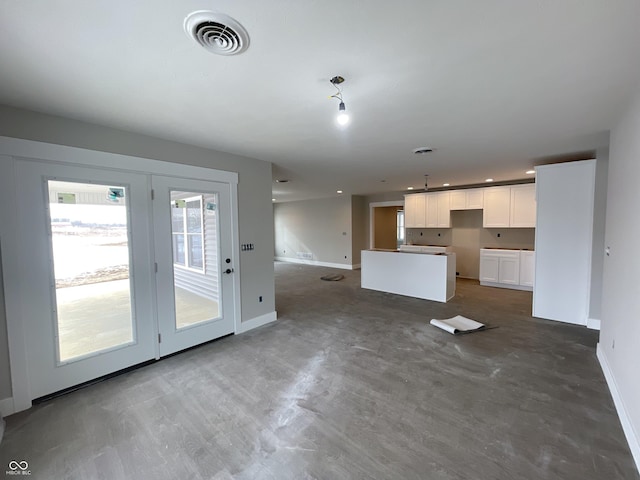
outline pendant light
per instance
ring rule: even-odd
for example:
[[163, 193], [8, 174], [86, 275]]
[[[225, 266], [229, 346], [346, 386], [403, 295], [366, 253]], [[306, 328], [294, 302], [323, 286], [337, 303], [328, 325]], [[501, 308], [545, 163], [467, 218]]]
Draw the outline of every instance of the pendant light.
[[342, 93], [341, 89], [339, 85], [345, 81], [344, 77], [340, 76], [335, 76], [330, 79], [330, 83], [337, 89], [337, 93], [329, 97], [331, 98], [335, 98], [340, 101], [338, 110], [338, 114], [336, 118], [336, 122], [341, 126], [346, 126], [349, 122], [350, 118], [348, 113], [347, 113], [345, 104], [343, 100]]

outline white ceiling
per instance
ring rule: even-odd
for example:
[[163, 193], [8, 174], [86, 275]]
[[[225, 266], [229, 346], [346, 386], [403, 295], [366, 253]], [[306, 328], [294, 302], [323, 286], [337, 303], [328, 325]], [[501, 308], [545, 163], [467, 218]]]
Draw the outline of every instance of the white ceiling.
[[[346, 194], [368, 194], [423, 186], [423, 174], [430, 174], [429, 186], [474, 184], [492, 176], [496, 181], [525, 178], [524, 170], [553, 156], [580, 157], [608, 142], [608, 131], [640, 79], [640, 2], [636, 0], [410, 0], [393, 2], [377, 0], [308, 1], [292, 0], [199, 1], [140, 0], [126, 1], [0, 0], [0, 103], [267, 160], [274, 163], [274, 178], [288, 178], [291, 183], [274, 185], [274, 199], [285, 200], [331, 196], [340, 188]], [[190, 12], [208, 8], [234, 17], [248, 32], [252, 41], [247, 51], [231, 58], [206, 52], [185, 34], [182, 21]], [[353, 121], [344, 131], [333, 123], [338, 107], [329, 77], [344, 75], [344, 99]], [[413, 148], [429, 145], [437, 151], [426, 156], [413, 155]]]

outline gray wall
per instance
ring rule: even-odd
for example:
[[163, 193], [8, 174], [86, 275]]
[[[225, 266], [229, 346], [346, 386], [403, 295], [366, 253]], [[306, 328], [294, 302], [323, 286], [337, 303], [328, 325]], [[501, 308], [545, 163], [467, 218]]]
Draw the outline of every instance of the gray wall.
[[[600, 343], [601, 351], [609, 367], [633, 430], [640, 434], [640, 386], [638, 367], [640, 363], [640, 282], [638, 278], [640, 270], [640, 256], [635, 254], [640, 236], [640, 215], [638, 211], [640, 204], [640, 189], [637, 182], [640, 176], [640, 89], [611, 133], [610, 142], [606, 217], [605, 246], [610, 247], [611, 254], [604, 259]], [[640, 465], [640, 450], [635, 450], [636, 462]]]
[[[352, 223], [352, 201], [350, 196], [280, 203], [274, 204], [275, 245], [275, 256], [279, 258], [302, 260], [308, 260], [346, 265], [351, 266], [353, 262], [352, 247], [353, 240]], [[311, 253], [312, 258], [299, 257], [298, 253]]]
[[[102, 151], [236, 172], [239, 174], [238, 195], [239, 221], [239, 243], [254, 243], [255, 251], [240, 252], [240, 263], [242, 302], [242, 320], [245, 321], [275, 311], [273, 257], [273, 214], [271, 198], [272, 175], [270, 162], [266, 162], [148, 136], [4, 106], [0, 106], [0, 135]], [[6, 398], [10, 382], [7, 373], [6, 355], [7, 349], [6, 339], [0, 334], [0, 399]], [[6, 328], [4, 314], [0, 319], [0, 332], [4, 332]], [[258, 296], [263, 296], [263, 303], [258, 302]], [[4, 312], [4, 301], [0, 307], [0, 311]]]
[[11, 378], [10, 375], [9, 358], [7, 334], [6, 323], [6, 316], [4, 298], [4, 293], [2, 269], [2, 265], [0, 263], [0, 399], [8, 398], [12, 396]]
[[352, 245], [353, 265], [360, 265], [361, 261], [361, 251], [368, 248], [368, 235], [367, 224], [369, 213], [368, 204], [364, 196], [352, 196]]

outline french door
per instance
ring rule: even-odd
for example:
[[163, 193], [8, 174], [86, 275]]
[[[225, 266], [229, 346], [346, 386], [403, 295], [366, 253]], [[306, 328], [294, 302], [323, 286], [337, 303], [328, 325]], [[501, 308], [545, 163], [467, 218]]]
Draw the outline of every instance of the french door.
[[231, 236], [220, 234], [231, 230], [230, 186], [222, 183], [158, 176], [152, 176], [154, 233], [157, 268], [157, 295], [160, 356], [163, 356], [230, 333], [234, 332], [233, 275]]
[[23, 266], [18, 279], [22, 293], [21, 312], [26, 340], [30, 397], [37, 398], [131, 366], [234, 332], [234, 303], [230, 188], [226, 183], [189, 180], [104, 169], [20, 160], [16, 164], [16, 226], [20, 240], [19, 257]]

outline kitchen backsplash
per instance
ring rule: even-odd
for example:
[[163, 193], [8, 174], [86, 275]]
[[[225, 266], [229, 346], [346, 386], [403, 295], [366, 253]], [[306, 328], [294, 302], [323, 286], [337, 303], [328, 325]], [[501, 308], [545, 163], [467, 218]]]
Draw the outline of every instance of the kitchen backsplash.
[[452, 228], [434, 229], [406, 229], [406, 244], [452, 246], [457, 255], [457, 270], [461, 277], [478, 279], [479, 274], [479, 249], [489, 247], [511, 249], [526, 249], [533, 250], [535, 242], [535, 228], [498, 228], [486, 229], [482, 227], [482, 210], [451, 211], [451, 222]]

